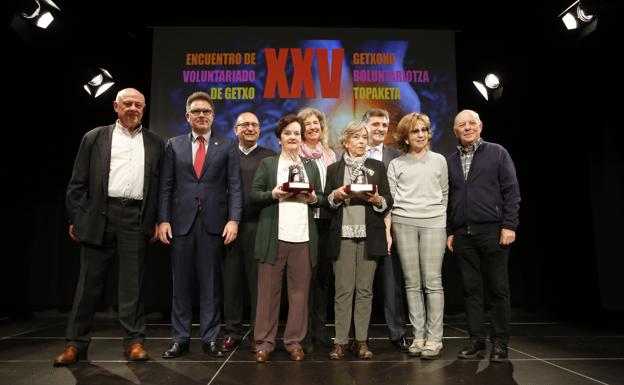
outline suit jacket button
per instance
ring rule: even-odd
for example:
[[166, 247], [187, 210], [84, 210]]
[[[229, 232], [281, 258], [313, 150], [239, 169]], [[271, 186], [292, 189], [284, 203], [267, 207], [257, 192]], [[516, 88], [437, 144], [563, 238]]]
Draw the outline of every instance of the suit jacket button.
[[103, 211], [102, 210], [101, 215], [106, 215], [106, 213], [107, 212]]

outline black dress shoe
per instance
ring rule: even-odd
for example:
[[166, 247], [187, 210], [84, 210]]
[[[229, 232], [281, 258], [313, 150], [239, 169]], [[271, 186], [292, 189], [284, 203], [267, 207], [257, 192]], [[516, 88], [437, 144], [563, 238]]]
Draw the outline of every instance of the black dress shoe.
[[410, 344], [406, 337], [404, 336], [403, 336], [397, 340], [392, 340], [391, 342], [399, 351], [404, 352], [408, 352], [409, 350]]
[[305, 354], [309, 354], [313, 352], [314, 350], [314, 345], [312, 339], [312, 338], [309, 333], [308, 333], [301, 342], [301, 345], [303, 350]]
[[490, 357], [490, 361], [495, 362], [504, 362], [508, 360], [508, 352], [506, 344], [497, 342], [496, 341], [493, 345]]
[[485, 346], [484, 342], [475, 339], [471, 339], [467, 345], [458, 353], [458, 357], [463, 359], [482, 358], [485, 352]]
[[180, 356], [184, 353], [189, 351], [189, 344], [187, 343], [180, 343], [174, 342], [169, 349], [162, 353], [162, 358], [168, 359], [171, 358], [176, 358]]
[[225, 354], [224, 354], [219, 345], [217, 342], [213, 341], [209, 343], [203, 343], [202, 347], [204, 352], [205, 353], [215, 357], [224, 357]]

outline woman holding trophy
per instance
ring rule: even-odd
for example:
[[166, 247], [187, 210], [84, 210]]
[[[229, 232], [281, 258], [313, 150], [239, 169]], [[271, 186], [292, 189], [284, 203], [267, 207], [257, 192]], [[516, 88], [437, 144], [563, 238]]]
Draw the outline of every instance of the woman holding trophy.
[[281, 146], [280, 155], [263, 159], [258, 167], [251, 188], [250, 201], [262, 208], [260, 212], [255, 247], [255, 256], [258, 261], [258, 293], [254, 337], [256, 344], [256, 362], [266, 362], [274, 349], [278, 326], [282, 283], [282, 278], [286, 270], [289, 308], [287, 323], [284, 333], [284, 347], [289, 352], [291, 360], [300, 361], [305, 357], [301, 344], [307, 332], [308, 312], [308, 301], [311, 272], [317, 261], [318, 250], [317, 231], [314, 221], [314, 209], [324, 202], [318, 169], [313, 162], [299, 156], [299, 151], [303, 136], [304, 126], [301, 120], [291, 113], [278, 121], [275, 133]]
[[[340, 142], [345, 152], [341, 160], [328, 167], [325, 190], [328, 205], [331, 210], [329, 248], [334, 265], [335, 281], [335, 327], [336, 331], [334, 348], [328, 356], [332, 359], [344, 359], [353, 314], [355, 333], [355, 342], [352, 346], [354, 354], [363, 359], [371, 359], [373, 355], [368, 346], [367, 342], [373, 295], [372, 288], [378, 258], [386, 256], [390, 247], [386, 235], [384, 217], [393, 204], [384, 163], [365, 156], [368, 139], [367, 130], [363, 122], [350, 122], [342, 131]], [[353, 310], [353, 298], [355, 292], [355, 305]]]

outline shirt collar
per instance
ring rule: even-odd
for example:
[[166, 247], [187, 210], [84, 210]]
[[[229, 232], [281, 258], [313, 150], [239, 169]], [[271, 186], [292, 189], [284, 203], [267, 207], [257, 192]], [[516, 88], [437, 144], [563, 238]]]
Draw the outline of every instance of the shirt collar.
[[132, 133], [126, 128], [122, 125], [121, 124], [119, 120], [117, 120], [114, 129], [115, 129], [119, 131], [128, 136], [134, 137], [136, 135], [141, 133], [143, 128], [140, 124], [139, 127], [133, 130]]
[[[202, 135], [204, 138], [206, 143], [208, 142], [211, 136], [211, 132], [213, 131], [208, 131], [206, 134]], [[196, 133], [193, 130], [192, 132], [192, 137], [193, 142], [197, 141], [197, 139], [200, 135]]]
[[482, 138], [479, 138], [476, 142], [471, 145], [467, 147], [463, 147], [461, 144], [457, 146], [458, 152], [459, 150], [460, 155], [474, 153], [482, 143], [483, 142]]
[[243, 154], [248, 155], [252, 152], [258, 147], [257, 142], [256, 144], [248, 149], [244, 147], [239, 144], [239, 149]]
[[383, 154], [383, 142], [376, 146], [368, 146], [367, 144], [367, 152], [371, 152], [369, 150], [373, 148], [374, 148], [381, 154]]

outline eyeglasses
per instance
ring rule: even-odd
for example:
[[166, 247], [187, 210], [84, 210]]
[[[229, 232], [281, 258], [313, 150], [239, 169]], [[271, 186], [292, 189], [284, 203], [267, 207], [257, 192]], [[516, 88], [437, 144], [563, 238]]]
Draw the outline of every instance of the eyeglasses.
[[244, 122], [237, 124], [238, 127], [242, 127], [246, 129], [250, 127], [254, 128], [258, 128], [259, 127], [259, 123], [253, 122]]
[[202, 112], [205, 115], [209, 115], [213, 114], [214, 111], [211, 109], [193, 109], [189, 111], [189, 113], [195, 116], [199, 116]]
[[412, 128], [410, 131], [411, 134], [418, 134], [422, 133], [423, 134], [427, 134], [429, 131], [429, 129], [425, 127], [423, 128]]

